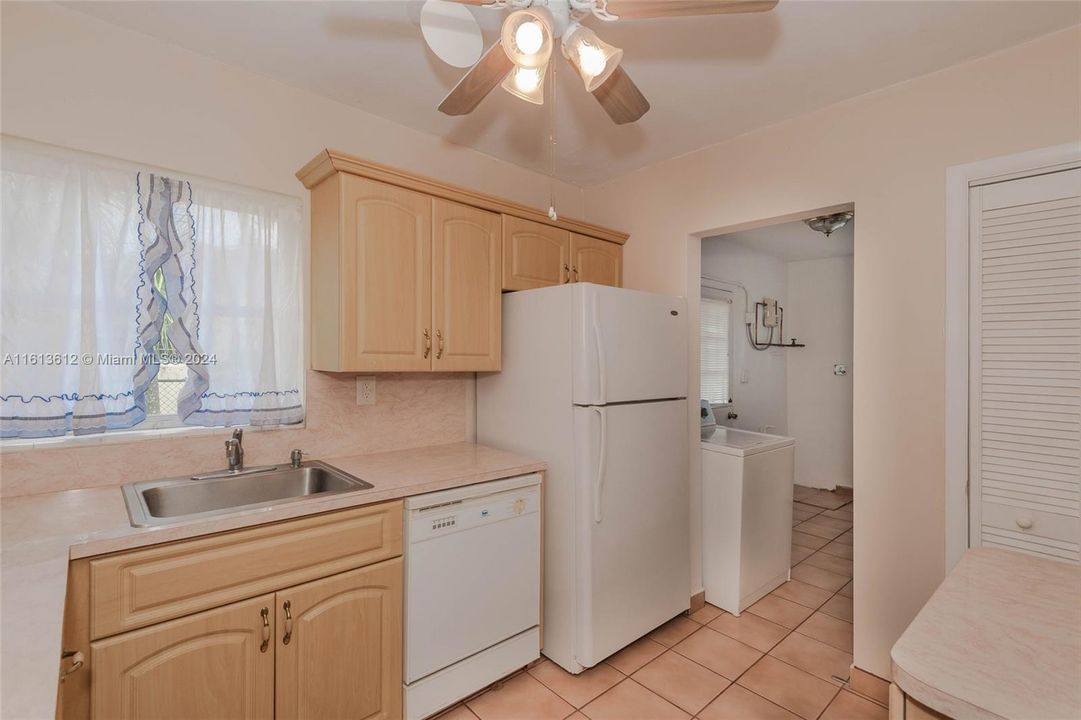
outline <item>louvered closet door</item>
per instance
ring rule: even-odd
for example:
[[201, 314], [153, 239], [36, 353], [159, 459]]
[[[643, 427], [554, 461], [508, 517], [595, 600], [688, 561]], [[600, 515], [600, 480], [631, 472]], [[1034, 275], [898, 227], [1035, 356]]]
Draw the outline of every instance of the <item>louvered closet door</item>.
[[970, 536], [972, 546], [998, 546], [1078, 563], [1081, 540], [1081, 168], [978, 187], [971, 190], [971, 367], [970, 446], [971, 490]]

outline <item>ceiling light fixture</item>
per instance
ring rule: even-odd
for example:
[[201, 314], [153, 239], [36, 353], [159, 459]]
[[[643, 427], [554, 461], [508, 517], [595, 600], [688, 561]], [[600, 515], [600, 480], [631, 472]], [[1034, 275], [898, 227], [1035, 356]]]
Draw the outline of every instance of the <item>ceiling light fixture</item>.
[[551, 15], [545, 7], [530, 7], [511, 13], [506, 19], [501, 30], [501, 44], [508, 57], [520, 68], [540, 68], [546, 65], [551, 55], [554, 44]]
[[535, 68], [516, 66], [507, 76], [502, 83], [502, 87], [513, 95], [532, 103], [540, 105], [544, 105], [544, 84], [547, 68], [547, 64], [541, 67]]
[[828, 215], [820, 216], [804, 220], [805, 224], [813, 230], [820, 232], [828, 237], [834, 232], [846, 226], [854, 218], [854, 213], [850, 211], [847, 211]]
[[562, 45], [562, 52], [577, 70], [583, 81], [587, 92], [592, 92], [602, 85], [618, 67], [624, 51], [603, 41], [590, 29], [578, 23], [572, 23], [563, 38]]

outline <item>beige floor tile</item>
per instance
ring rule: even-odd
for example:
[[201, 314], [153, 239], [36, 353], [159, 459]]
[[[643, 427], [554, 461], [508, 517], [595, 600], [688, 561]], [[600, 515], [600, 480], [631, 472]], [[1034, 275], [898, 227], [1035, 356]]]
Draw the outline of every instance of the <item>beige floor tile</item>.
[[811, 519], [794, 526], [794, 531], [816, 536], [827, 541], [823, 545], [834, 539], [844, 532], [844, 529], [837, 529], [825, 524], [817, 517]]
[[700, 720], [800, 720], [798, 716], [734, 683], [722, 695], [699, 714]]
[[853, 531], [849, 530], [835, 539], [836, 542], [843, 544], [852, 545], [854, 544]]
[[832, 541], [821, 548], [821, 552], [851, 560], [853, 557], [853, 546], [836, 541]]
[[693, 613], [688, 616], [691, 620], [704, 625], [710, 622], [720, 615], [723, 611], [716, 607], [707, 603], [704, 607]]
[[797, 508], [793, 510], [793, 522], [796, 523], [804, 521], [813, 517], [817, 514], [811, 511], [805, 510], [801, 510]]
[[852, 522], [854, 516], [854, 512], [851, 505], [848, 505], [835, 510], [827, 510], [822, 513], [823, 516]]
[[836, 618], [849, 622], [853, 622], [853, 599], [839, 594], [837, 594], [819, 608], [819, 611]]
[[790, 580], [774, 590], [771, 594], [813, 609], [817, 609], [831, 597], [832, 592], [795, 580]]
[[821, 612], [817, 612], [797, 628], [797, 632], [815, 639], [849, 653], [853, 652], [853, 624], [830, 616]]
[[477, 720], [477, 716], [469, 710], [466, 705], [462, 704], [454, 707], [435, 717], [433, 720]]
[[631, 674], [665, 651], [666, 647], [645, 636], [606, 659], [607, 663], [625, 675]]
[[885, 708], [847, 691], [841, 691], [821, 716], [821, 720], [888, 720], [889, 711]]
[[852, 529], [853, 525], [851, 520], [840, 519], [828, 517], [824, 514], [814, 517], [813, 519], [815, 523], [837, 530], [837, 534]]
[[791, 569], [791, 578], [833, 592], [840, 590], [849, 581], [849, 577], [816, 567], [803, 562]]
[[763, 652], [766, 652], [775, 645], [789, 633], [789, 629], [748, 612], [744, 612], [738, 617], [725, 612], [712, 622], [708, 627]]
[[850, 578], [853, 576], [853, 561], [848, 559], [838, 557], [820, 552], [818, 552], [813, 555], [808, 557], [802, 564], [812, 565], [841, 575], [845, 575]]
[[[649, 663], [632, 676], [634, 680], [692, 715], [696, 714], [715, 698], [730, 684], [729, 680], [673, 651], [668, 651]], [[702, 629], [699, 633], [714, 633], [710, 630]]]
[[[815, 639], [796, 632], [791, 634], [770, 651], [770, 655], [826, 681], [840, 685], [843, 680], [848, 678], [853, 658], [851, 654], [840, 650]], [[835, 676], [842, 680], [834, 680]]]
[[825, 490], [817, 490], [813, 493], [807, 494], [795, 499], [802, 503], [807, 504], [827, 510], [833, 510], [844, 506], [851, 502], [851, 498], [845, 495], [839, 494]]
[[830, 539], [803, 532], [793, 528], [791, 544], [798, 545], [812, 549], [817, 550], [829, 543]]
[[706, 626], [674, 647], [674, 651], [720, 675], [731, 680], [737, 678], [762, 656], [762, 652]]
[[591, 720], [687, 720], [690, 716], [680, 709], [631, 679], [626, 679], [581, 710]]
[[755, 614], [779, 625], [794, 629], [810, 616], [814, 610], [803, 605], [772, 595], [767, 595], [748, 608], [748, 612]]
[[854, 597], [854, 581], [849, 581], [839, 592], [839, 594], [850, 598]]
[[651, 632], [648, 636], [652, 639], [667, 647], [671, 647], [698, 629], [700, 625], [685, 616], [678, 616]]
[[888, 708], [889, 700], [889, 682], [858, 668], [852, 668], [848, 689], [856, 693], [866, 697]]
[[574, 708], [528, 673], [522, 673], [507, 681], [501, 686], [488, 691], [467, 703], [470, 710], [482, 720], [561, 720], [574, 713]]
[[827, 706], [839, 690], [836, 686], [767, 655], [739, 679], [739, 684], [755, 693], [764, 697], [807, 720], [814, 720]]
[[794, 501], [793, 506], [794, 510], [799, 510], [809, 512], [815, 515], [824, 512], [823, 508], [818, 507], [799, 502], [800, 501]]
[[529, 673], [547, 687], [576, 708], [582, 707], [621, 681], [624, 675], [611, 666], [601, 663], [577, 675], [572, 675], [548, 659], [540, 664], [530, 669]]
[[790, 565], [794, 566], [798, 564], [815, 552], [816, 551], [811, 548], [793, 544], [791, 547], [791, 554]]
[[797, 501], [802, 497], [809, 495], [812, 495], [818, 492], [818, 489], [795, 484], [793, 488], [793, 498]]
[[590, 720], [579, 711], [572, 715], [566, 720]]

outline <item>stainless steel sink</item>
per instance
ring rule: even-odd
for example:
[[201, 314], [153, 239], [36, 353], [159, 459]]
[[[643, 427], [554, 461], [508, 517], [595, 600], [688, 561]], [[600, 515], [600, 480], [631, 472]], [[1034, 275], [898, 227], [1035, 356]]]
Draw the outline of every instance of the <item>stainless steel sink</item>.
[[326, 496], [373, 488], [371, 484], [318, 461], [307, 461], [297, 468], [287, 466], [262, 468], [231, 473], [227, 471], [210, 476], [186, 477], [142, 482], [125, 485], [122, 489], [132, 526], [142, 527], [173, 523], [183, 520], [221, 515], [239, 510], [278, 505], [316, 496]]

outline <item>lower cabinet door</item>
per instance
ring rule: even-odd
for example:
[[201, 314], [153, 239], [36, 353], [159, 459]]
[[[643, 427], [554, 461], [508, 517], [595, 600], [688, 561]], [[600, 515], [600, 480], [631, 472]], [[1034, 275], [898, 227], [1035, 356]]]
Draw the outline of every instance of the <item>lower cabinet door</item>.
[[365, 720], [372, 719], [398, 720], [402, 713], [402, 559], [396, 559], [300, 585], [276, 594], [277, 627], [276, 638], [276, 720]]
[[91, 646], [93, 675], [92, 690], [93, 717], [102, 720], [190, 720], [194, 718], [214, 718], [218, 720], [265, 719], [274, 717], [275, 670], [272, 633], [274, 622], [274, 594], [260, 597], [94, 642]]

